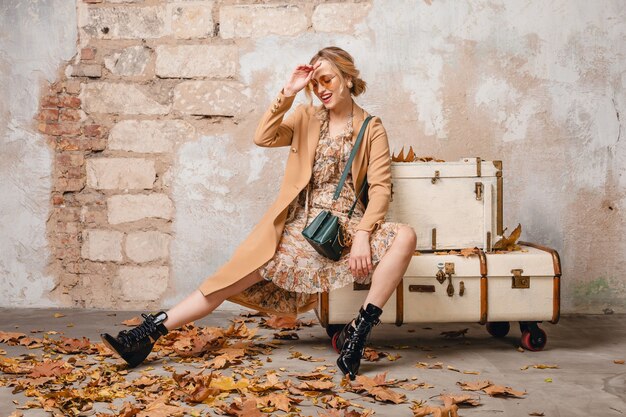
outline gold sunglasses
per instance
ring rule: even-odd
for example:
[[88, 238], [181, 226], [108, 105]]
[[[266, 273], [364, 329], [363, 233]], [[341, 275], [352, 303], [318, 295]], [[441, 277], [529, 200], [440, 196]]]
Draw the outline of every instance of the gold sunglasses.
[[318, 80], [312, 79], [309, 83], [309, 85], [310, 89], [316, 91], [320, 84], [321, 85], [326, 89], [330, 89], [330, 87], [333, 83], [333, 82], [336, 77], [336, 75], [330, 76], [325, 76], [327, 75], [323, 76]]

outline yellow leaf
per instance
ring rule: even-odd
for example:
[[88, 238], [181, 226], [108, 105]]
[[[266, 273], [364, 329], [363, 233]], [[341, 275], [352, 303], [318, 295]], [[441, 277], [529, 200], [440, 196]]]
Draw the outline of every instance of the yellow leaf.
[[65, 317], [65, 315], [61, 313], [54, 313], [54, 318], [58, 318]]

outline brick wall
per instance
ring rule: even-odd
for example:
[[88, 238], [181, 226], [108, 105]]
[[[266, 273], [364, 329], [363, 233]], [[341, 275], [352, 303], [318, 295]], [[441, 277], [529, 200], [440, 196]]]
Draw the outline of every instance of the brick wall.
[[37, 125], [54, 152], [53, 185], [50, 199], [52, 208], [47, 225], [47, 235], [53, 251], [50, 269], [59, 281], [52, 294], [65, 305], [85, 307], [126, 307], [133, 308], [157, 306], [171, 287], [170, 244], [173, 238], [172, 224], [176, 213], [170, 189], [170, 174], [177, 147], [182, 143], [194, 140], [207, 124], [232, 126], [252, 110], [239, 75], [240, 41], [270, 35], [293, 36], [307, 32], [350, 32], [372, 7], [368, 2], [324, 3], [319, 1], [281, 2], [184, 1], [180, 2], [101, 0], [80, 0], [79, 5], [79, 45], [76, 58], [60, 71], [62, 75], [41, 99]]

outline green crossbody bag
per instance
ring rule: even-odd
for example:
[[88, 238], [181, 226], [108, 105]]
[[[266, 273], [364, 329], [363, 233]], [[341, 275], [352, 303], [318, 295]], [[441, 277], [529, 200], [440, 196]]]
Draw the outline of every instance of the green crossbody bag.
[[[349, 246], [350, 242], [347, 242], [347, 233], [344, 225], [341, 224], [338, 217], [329, 210], [324, 210], [307, 226], [303, 229], [302, 234], [318, 253], [330, 259], [335, 261], [339, 260], [345, 247]], [[339, 183], [333, 196], [333, 200], [337, 200], [351, 167], [353, 160], [360, 145], [367, 125], [369, 121], [373, 116], [368, 116], [363, 123], [346, 165], [343, 172]], [[350, 209], [347, 218], [351, 218], [355, 207], [361, 195], [367, 184], [367, 180], [365, 179], [360, 191]]]

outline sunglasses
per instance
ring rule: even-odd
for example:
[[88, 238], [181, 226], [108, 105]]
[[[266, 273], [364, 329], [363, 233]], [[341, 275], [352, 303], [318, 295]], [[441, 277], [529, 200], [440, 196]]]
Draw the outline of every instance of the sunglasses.
[[317, 89], [321, 84], [324, 88], [328, 89], [332, 86], [333, 82], [336, 77], [336, 75], [331, 76], [325, 75], [321, 77], [320, 76], [319, 80], [312, 79], [309, 83], [309, 87], [313, 90], [317, 90]]

